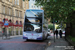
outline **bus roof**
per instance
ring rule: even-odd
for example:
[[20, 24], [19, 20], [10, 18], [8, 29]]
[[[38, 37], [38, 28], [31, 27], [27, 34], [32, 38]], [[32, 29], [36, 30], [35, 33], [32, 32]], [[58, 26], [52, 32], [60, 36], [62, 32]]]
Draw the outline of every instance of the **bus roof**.
[[26, 11], [32, 10], [33, 11], [43, 11], [45, 10], [37, 9], [27, 9]]

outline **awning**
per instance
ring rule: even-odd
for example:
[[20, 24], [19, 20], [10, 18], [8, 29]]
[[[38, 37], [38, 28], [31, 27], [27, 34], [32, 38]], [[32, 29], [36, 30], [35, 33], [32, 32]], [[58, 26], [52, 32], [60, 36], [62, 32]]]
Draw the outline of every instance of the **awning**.
[[0, 22], [0, 26], [3, 26], [4, 24], [1, 20]]
[[13, 26], [14, 24], [13, 23], [9, 23], [9, 26]]
[[4, 27], [10, 27], [8, 25], [4, 25]]
[[18, 27], [22, 27], [22, 25], [14, 25], [12, 26]]
[[12, 26], [18, 27], [19, 25], [12, 24], [14, 25]]
[[1, 20], [0, 23], [0, 24], [4, 24]]
[[17, 25], [20, 27], [22, 27], [22, 25]]

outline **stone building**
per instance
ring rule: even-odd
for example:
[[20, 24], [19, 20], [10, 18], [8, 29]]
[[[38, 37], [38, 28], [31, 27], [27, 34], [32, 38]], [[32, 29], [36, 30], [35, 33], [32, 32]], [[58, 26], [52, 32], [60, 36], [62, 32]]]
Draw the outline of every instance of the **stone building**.
[[25, 0], [26, 1], [20, 0], [0, 0], [0, 19], [2, 19], [7, 18], [8, 20], [11, 19], [15, 24], [16, 20], [21, 21], [23, 22], [24, 20], [24, 14], [26, 9], [29, 9], [29, 1]]
[[[11, 22], [13, 22], [15, 24], [17, 20], [20, 24], [20, 21], [22, 21], [22, 25], [23, 25], [24, 19], [25, 10], [28, 9], [29, 9], [29, 1], [27, 0], [0, 0], [0, 21], [1, 21], [5, 18], [9, 20], [11, 20]], [[16, 29], [12, 27], [13, 29], [12, 30]]]

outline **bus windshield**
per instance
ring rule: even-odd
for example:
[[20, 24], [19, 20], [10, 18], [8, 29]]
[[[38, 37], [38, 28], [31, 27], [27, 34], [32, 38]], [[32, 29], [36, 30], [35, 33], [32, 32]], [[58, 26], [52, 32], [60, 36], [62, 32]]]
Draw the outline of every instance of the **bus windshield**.
[[25, 23], [42, 23], [42, 18], [25, 18]]
[[41, 10], [27, 10], [25, 16], [28, 17], [42, 17], [43, 11]]
[[24, 28], [24, 32], [32, 32], [41, 33], [42, 31], [42, 22], [43, 18], [42, 20], [43, 16], [43, 12], [44, 14], [43, 10], [26, 10], [25, 15]]
[[41, 33], [42, 31], [42, 24], [38, 24], [26, 23], [24, 27], [24, 31], [27, 32], [28, 31], [32, 31], [37, 33]]

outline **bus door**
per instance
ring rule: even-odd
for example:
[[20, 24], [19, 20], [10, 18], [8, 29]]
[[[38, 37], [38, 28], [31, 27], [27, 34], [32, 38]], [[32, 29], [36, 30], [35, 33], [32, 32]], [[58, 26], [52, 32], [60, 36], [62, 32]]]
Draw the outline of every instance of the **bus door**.
[[43, 31], [43, 33], [46, 38], [47, 35], [47, 28], [44, 23], [43, 28], [44, 33]]

